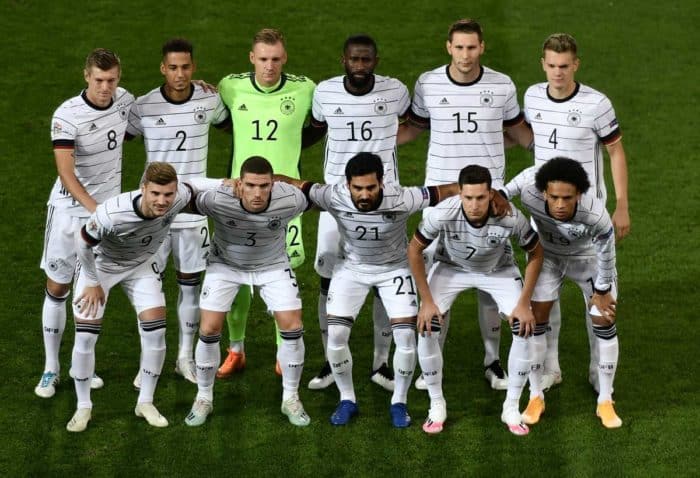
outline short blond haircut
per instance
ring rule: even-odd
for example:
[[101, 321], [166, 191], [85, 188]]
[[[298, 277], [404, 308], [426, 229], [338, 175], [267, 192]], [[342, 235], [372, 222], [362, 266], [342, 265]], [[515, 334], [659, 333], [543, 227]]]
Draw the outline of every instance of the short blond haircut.
[[120, 58], [112, 51], [102, 48], [98, 48], [94, 50], [87, 56], [85, 64], [85, 70], [89, 72], [93, 66], [103, 71], [107, 71], [117, 66], [121, 70]]
[[281, 43], [286, 49], [286, 42], [283, 33], [279, 30], [271, 28], [264, 28], [256, 33], [253, 38], [252, 47], [253, 47], [258, 43], [263, 43], [269, 45], [273, 45], [277, 43]]
[[543, 57], [547, 50], [559, 53], [571, 52], [577, 58], [577, 45], [575, 39], [570, 35], [566, 33], [555, 33], [546, 38], [543, 44], [542, 51]]

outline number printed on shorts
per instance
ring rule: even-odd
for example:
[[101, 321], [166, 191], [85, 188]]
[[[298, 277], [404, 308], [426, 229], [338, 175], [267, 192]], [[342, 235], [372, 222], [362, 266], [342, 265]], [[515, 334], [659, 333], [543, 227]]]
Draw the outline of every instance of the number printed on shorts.
[[201, 246], [201, 248], [205, 248], [209, 247], [210, 243], [209, 242], [209, 233], [207, 225], [200, 228], [200, 235], [204, 236], [203, 237], [203, 240]]
[[413, 279], [411, 275], [405, 276], [397, 276], [392, 279], [393, 285], [398, 283], [395, 295], [416, 295]]
[[292, 279], [293, 286], [298, 288], [297, 281], [296, 283], [296, 278], [293, 272], [290, 268], [285, 268], [287, 269], [283, 269], [288, 273], [290, 279]]

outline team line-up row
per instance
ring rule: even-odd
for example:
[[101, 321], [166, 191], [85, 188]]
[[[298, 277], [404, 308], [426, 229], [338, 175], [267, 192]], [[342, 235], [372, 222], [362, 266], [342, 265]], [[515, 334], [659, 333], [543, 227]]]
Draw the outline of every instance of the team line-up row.
[[[590, 381], [599, 393], [596, 411], [606, 428], [621, 426], [611, 398], [618, 351], [615, 323], [615, 240], [629, 233], [626, 163], [615, 112], [606, 96], [573, 80], [579, 63], [573, 37], [554, 33], [544, 42], [542, 62], [548, 81], [529, 88], [521, 111], [511, 78], [479, 64], [484, 45], [479, 24], [463, 19], [450, 26], [446, 45], [451, 62], [419, 76], [412, 101], [403, 83], [374, 73], [378, 60], [375, 40], [363, 34], [347, 38], [342, 54], [346, 74], [314, 85], [308, 78], [285, 74], [286, 48], [280, 31], [265, 28], [255, 35], [250, 57], [254, 72], [224, 77], [216, 92], [192, 82], [194, 67], [192, 44], [180, 38], [164, 44], [161, 68], [166, 83], [137, 99], [119, 87], [120, 61], [110, 50], [97, 49], [88, 57], [85, 69], [86, 90], [57, 108], [51, 124], [58, 178], [50, 197], [42, 265], [48, 279], [42, 316], [46, 361], [36, 394], [51, 398], [59, 382], [58, 352], [66, 320], [66, 302], [74, 274], [76, 331], [71, 368], [79, 403], [67, 429], [84, 431], [91, 417], [90, 389], [103, 385], [95, 371], [95, 346], [109, 289], [120, 282], [137, 311], [142, 348], [136, 413], [156, 427], [169, 424], [152, 403], [165, 355], [165, 304], [159, 277], [172, 251], [178, 282], [179, 347], [176, 371], [199, 386], [187, 425], [202, 425], [213, 409], [213, 382], [245, 367], [244, 333], [252, 286], [258, 286], [278, 325], [278, 367], [283, 387], [282, 411], [295, 426], [311, 423], [297, 395], [304, 357], [300, 301], [293, 269], [305, 259], [298, 215], [313, 204], [321, 208], [315, 264], [320, 275], [319, 320], [327, 363], [308, 385], [314, 390], [336, 383], [341, 399], [330, 420], [333, 425], [345, 425], [358, 413], [348, 342], [352, 325], [369, 289], [375, 289], [375, 344], [372, 380], [393, 392], [389, 414], [396, 428], [410, 425], [406, 399], [417, 356], [422, 372], [415, 386], [428, 389], [432, 403], [423, 430], [440, 433], [447, 416], [442, 389], [442, 352], [452, 301], [464, 288], [480, 290], [479, 320], [485, 347], [485, 375], [493, 388], [508, 389], [501, 418], [513, 434], [526, 434], [544, 411], [544, 390], [562, 381], [558, 362], [559, 290], [564, 277], [572, 277], [584, 290], [591, 346]], [[414, 138], [430, 129], [425, 187], [399, 187], [395, 147]], [[233, 131], [232, 176], [241, 179], [223, 186], [205, 179], [209, 124]], [[140, 190], [119, 195], [122, 140], [143, 135], [149, 164]], [[298, 180], [300, 150], [326, 136], [323, 186]], [[504, 186], [505, 148], [513, 143], [533, 149], [535, 165]], [[611, 219], [604, 207], [603, 144], [610, 154], [617, 204]], [[506, 375], [498, 357], [501, 317], [509, 318], [513, 334]], [[519, 275], [509, 243], [511, 235], [529, 252], [523, 280]], [[405, 224], [409, 214], [425, 209], [423, 221], [407, 249]], [[221, 330], [228, 315], [230, 345], [226, 359], [219, 368]], [[498, 198], [518, 194], [536, 229], [514, 208]], [[531, 400], [521, 415], [518, 400], [529, 375]], [[207, 214], [216, 225], [210, 251], [201, 247], [210, 238], [206, 220]], [[396, 345], [392, 370], [387, 366], [392, 337]], [[195, 333], [200, 335], [193, 355]]]

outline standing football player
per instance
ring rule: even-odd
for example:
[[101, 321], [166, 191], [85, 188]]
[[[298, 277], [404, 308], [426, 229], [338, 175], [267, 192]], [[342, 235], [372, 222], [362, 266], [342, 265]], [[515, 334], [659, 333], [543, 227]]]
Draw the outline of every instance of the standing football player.
[[[524, 114], [534, 133], [534, 158], [536, 166], [540, 166], [552, 158], [563, 155], [580, 162], [587, 174], [592, 187], [586, 193], [606, 203], [607, 193], [604, 181], [604, 149], [609, 155], [616, 200], [612, 219], [618, 241], [622, 239], [630, 232], [630, 219], [628, 205], [628, 178], [626, 158], [617, 117], [610, 101], [604, 94], [575, 80], [580, 63], [575, 38], [565, 33], [554, 33], [544, 41], [541, 63], [548, 81], [530, 86], [524, 96]], [[561, 323], [561, 314], [558, 299], [552, 308], [547, 335], [547, 355], [544, 367], [543, 387], [548, 388], [561, 382], [562, 378], [558, 355], [558, 340]], [[588, 312], [586, 316], [591, 354], [589, 377], [591, 383], [597, 391], [597, 342]]]
[[[532, 180], [536, 167], [529, 168], [514, 178], [506, 187], [509, 196], [520, 195], [522, 205], [528, 209], [539, 231], [545, 253], [545, 261], [532, 296], [532, 308], [537, 320], [537, 331], [546, 328], [552, 306], [559, 297], [563, 280], [569, 277], [581, 288], [591, 320], [597, 354], [596, 368], [598, 395], [596, 412], [605, 428], [618, 428], [623, 424], [614, 408], [612, 398], [614, 378], [618, 363], [619, 349], [616, 327], [616, 314], [617, 282], [614, 228], [613, 223], [602, 201], [587, 192], [591, 186], [587, 173], [577, 160], [561, 157], [552, 158], [538, 169]], [[540, 335], [533, 338], [531, 358], [532, 362], [530, 377], [530, 402], [522, 416], [526, 424], [537, 423], [545, 409], [542, 375], [547, 339]]]
[[[228, 113], [217, 93], [205, 91], [201, 86], [192, 84], [192, 76], [196, 68], [193, 56], [193, 44], [186, 39], [177, 38], [167, 41], [162, 47], [162, 57], [160, 71], [166, 81], [163, 85], [138, 98], [131, 108], [127, 133], [131, 136], [143, 135], [148, 162], [161, 161], [174, 165], [180, 181], [196, 177], [205, 177], [207, 169], [208, 141], [209, 128], [212, 123], [219, 129], [230, 124]], [[206, 266], [210, 237], [206, 217], [182, 213], [175, 218], [168, 236], [158, 254], [157, 270], [162, 274], [166, 267], [168, 257], [172, 251], [179, 291], [177, 305], [179, 328], [179, 344], [175, 371], [190, 381], [196, 383], [193, 355], [193, 342], [199, 323], [198, 296], [202, 273]]]
[[[482, 28], [478, 22], [470, 19], [462, 19], [451, 25], [448, 31], [446, 49], [451, 58], [450, 63], [422, 74], [416, 83], [408, 124], [399, 132], [399, 145], [412, 139], [428, 128], [431, 132], [426, 167], [426, 184], [440, 184], [454, 180], [465, 166], [475, 164], [488, 168], [495, 188], [500, 188], [504, 184], [505, 172], [504, 129], [512, 140], [524, 147], [529, 147], [533, 135], [524, 120], [518, 104], [515, 85], [508, 76], [482, 65], [481, 58], [485, 50]], [[507, 386], [507, 375], [499, 363], [500, 321], [496, 302], [481, 290], [478, 295], [479, 301], [479, 322], [485, 349], [484, 362], [485, 377], [494, 389], [505, 390]], [[441, 335], [441, 347], [444, 343], [449, 323], [449, 315], [446, 315]], [[434, 249], [429, 248], [426, 253], [429, 266]], [[419, 378], [418, 387], [425, 388]]]
[[[378, 155], [382, 160], [385, 184], [398, 183], [398, 171], [396, 141], [399, 124], [405, 120], [410, 106], [410, 97], [406, 86], [399, 80], [373, 73], [379, 61], [376, 42], [369, 35], [352, 35], [345, 40], [342, 61], [346, 74], [320, 82], [314, 93], [312, 125], [328, 132], [325, 150], [324, 179], [326, 184], [345, 183], [345, 167], [350, 158], [361, 152], [370, 152]], [[319, 323], [325, 353], [327, 345], [328, 321], [326, 311], [326, 304], [333, 268], [342, 257], [337, 223], [328, 212], [322, 211], [320, 215], [318, 228], [315, 267], [321, 278], [318, 306]], [[394, 390], [393, 373], [388, 365], [392, 334], [388, 317], [375, 288], [375, 297], [373, 305], [374, 341], [374, 351], [371, 380], [388, 390]], [[322, 369], [307, 385], [312, 389], [325, 388], [333, 382], [330, 365], [326, 359]]]
[[[45, 271], [47, 278], [42, 314], [42, 322], [45, 356], [45, 363], [42, 376], [34, 391], [39, 397], [48, 398], [53, 396], [60, 379], [59, 349], [66, 322], [66, 304], [77, 260], [74, 235], [85, 223], [88, 216], [95, 211], [98, 204], [119, 193], [121, 188], [122, 148], [129, 110], [135, 98], [129, 92], [118, 86], [121, 76], [120, 58], [113, 52], [99, 47], [88, 55], [83, 73], [87, 86], [80, 94], [64, 102], [54, 113], [51, 124], [51, 135], [58, 177], [49, 196], [45, 237], [40, 267]], [[92, 388], [100, 388], [104, 382], [96, 374], [90, 381]]]
[[[242, 162], [250, 156], [261, 156], [270, 160], [275, 173], [299, 177], [301, 149], [321, 139], [324, 134], [310, 125], [312, 98], [315, 85], [308, 77], [284, 73], [283, 68], [287, 61], [287, 55], [284, 36], [279, 30], [267, 28], [255, 33], [249, 57], [254, 71], [229, 75], [222, 79], [218, 87], [221, 98], [230, 112], [233, 125], [233, 152], [230, 177], [235, 178], [239, 176]], [[226, 378], [245, 367], [246, 359], [244, 345], [245, 331], [251, 298], [250, 286], [242, 285], [233, 304], [233, 310], [227, 315], [230, 343], [227, 356], [218, 371], [217, 377]], [[300, 217], [289, 222], [286, 239], [287, 250], [293, 269], [303, 263], [305, 256], [302, 238], [301, 221]], [[279, 333], [276, 341], [281, 344]]]
[[77, 398], [76, 411], [67, 425], [67, 431], [83, 432], [91, 419], [92, 404], [89, 381], [95, 369], [95, 346], [100, 334], [106, 304], [111, 288], [120, 283], [137, 314], [141, 347], [140, 368], [141, 384], [136, 406], [134, 410], [136, 416], [144, 418], [152, 427], [166, 427], [168, 422], [153, 404], [155, 390], [166, 354], [165, 330], [166, 324], [166, 309], [160, 274], [154, 266], [156, 262], [155, 255], [167, 237], [172, 222], [177, 214], [187, 207], [197, 192], [194, 184], [199, 184], [202, 189], [214, 187], [220, 182], [201, 178], [191, 178], [188, 183], [178, 183], [176, 170], [169, 163], [153, 162], [146, 167], [140, 190], [123, 193], [107, 200], [96, 208], [76, 237], [79, 266], [77, 273], [73, 306], [76, 330], [71, 366]]

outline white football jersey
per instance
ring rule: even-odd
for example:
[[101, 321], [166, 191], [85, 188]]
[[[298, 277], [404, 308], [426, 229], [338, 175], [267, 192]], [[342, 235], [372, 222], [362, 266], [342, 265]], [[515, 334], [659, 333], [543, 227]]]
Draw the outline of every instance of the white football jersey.
[[587, 259], [593, 256], [597, 257], [598, 273], [595, 286], [600, 289], [604, 289], [613, 283], [616, 274], [615, 259], [615, 242], [613, 225], [610, 217], [603, 203], [598, 199], [589, 195], [584, 195], [578, 203], [575, 213], [572, 219], [568, 221], [559, 221], [549, 215], [547, 205], [542, 193], [533, 184], [529, 184], [520, 193], [521, 203], [530, 213], [537, 227], [546, 256], [550, 255], [572, 259]]
[[483, 66], [480, 76], [473, 82], [464, 84], [454, 81], [448, 74], [448, 64], [422, 74], [416, 82], [410, 118], [414, 123], [430, 128], [430, 141], [427, 158], [425, 183], [430, 185], [456, 182], [461, 169], [470, 164], [476, 164], [488, 168], [491, 174], [494, 187], [498, 188], [503, 185], [505, 174], [505, 159], [503, 133], [504, 126], [512, 126], [522, 121], [522, 114], [518, 105], [515, 85], [508, 76]]
[[208, 216], [214, 221], [214, 231], [208, 262], [224, 263], [238, 270], [249, 271], [260, 271], [290, 267], [285, 246], [286, 227], [290, 220], [308, 209], [309, 203], [304, 193], [299, 189], [286, 183], [274, 182], [268, 207], [259, 213], [248, 212], [242, 207], [241, 199], [234, 195], [232, 189], [224, 186], [197, 195], [196, 207], [199, 212]]
[[614, 109], [609, 99], [603, 94], [587, 86], [577, 83], [574, 92], [567, 98], [559, 100], [549, 96], [546, 82], [533, 85], [526, 92], [524, 98], [524, 110], [526, 119], [533, 129], [535, 149], [535, 165], [540, 165], [557, 156], [562, 156], [579, 161], [587, 173], [592, 187], [588, 194], [592, 194], [604, 201], [607, 196], [604, 182], [603, 155], [603, 145], [617, 142], [621, 135]]
[[367, 212], [359, 211], [352, 201], [349, 189], [345, 182], [337, 185], [314, 184], [309, 191], [309, 198], [321, 208], [329, 212], [337, 221], [343, 249], [346, 268], [360, 272], [377, 272], [377, 266], [383, 266], [387, 271], [407, 265], [407, 241], [406, 224], [410, 215], [416, 212], [435, 205], [439, 199], [436, 187], [402, 187], [396, 184], [385, 184], [380, 205], [375, 210]]
[[425, 214], [416, 233], [417, 240], [427, 246], [434, 240], [440, 238], [436, 249], [435, 260], [455, 265], [469, 272], [488, 273], [513, 265], [514, 261], [510, 238], [516, 238], [518, 245], [526, 250], [532, 249], [538, 240], [538, 236], [526, 218], [518, 209], [511, 205], [512, 214], [499, 218], [490, 216], [484, 225], [476, 226], [470, 223], [463, 210], [460, 196], [454, 196], [443, 201]]
[[98, 206], [85, 225], [85, 230], [89, 236], [90, 242], [98, 242], [94, 249], [97, 269], [104, 273], [115, 274], [130, 271], [153, 258], [168, 234], [171, 224], [176, 216], [191, 200], [192, 190], [187, 184], [179, 183], [176, 197], [170, 210], [163, 216], [152, 218], [144, 217], [140, 210], [142, 195], [140, 190], [123, 193], [109, 199]]
[[398, 172], [396, 150], [396, 139], [400, 117], [406, 115], [410, 106], [410, 97], [406, 86], [397, 79], [374, 74], [374, 85], [371, 91], [363, 95], [355, 95], [347, 91], [344, 85], [344, 76], [339, 76], [320, 82], [314, 92], [312, 112], [314, 121], [328, 124], [328, 133], [325, 147], [324, 180], [326, 184], [337, 184], [345, 181], [345, 167], [350, 158], [361, 152], [369, 152], [381, 156], [384, 169], [384, 182], [398, 182]]
[[[85, 92], [64, 102], [54, 113], [51, 124], [51, 137], [54, 149], [70, 149], [74, 151], [75, 175], [86, 190], [97, 203], [102, 203], [107, 199], [120, 193], [121, 189], [122, 157], [122, 149], [129, 111], [134, 101], [134, 96], [124, 89], [118, 86], [112, 103], [103, 109], [95, 105], [88, 100]], [[86, 217], [91, 215], [63, 186], [58, 177], [50, 194], [48, 203], [56, 208], [65, 209], [71, 216]]]
[[[210, 124], [218, 125], [227, 119], [228, 113], [218, 94], [205, 92], [199, 85], [193, 85], [190, 96], [186, 101], [175, 102], [167, 98], [162, 85], [137, 99], [130, 112], [127, 131], [131, 136], [143, 135], [147, 158], [147, 162], [168, 162], [175, 168], [180, 182], [196, 177], [205, 177], [207, 169], [208, 141]], [[189, 214], [180, 214], [173, 224], [172, 228], [198, 227], [206, 223], [206, 219], [201, 216]]]

